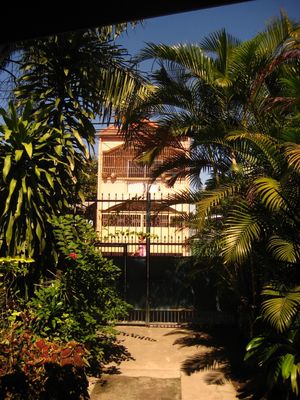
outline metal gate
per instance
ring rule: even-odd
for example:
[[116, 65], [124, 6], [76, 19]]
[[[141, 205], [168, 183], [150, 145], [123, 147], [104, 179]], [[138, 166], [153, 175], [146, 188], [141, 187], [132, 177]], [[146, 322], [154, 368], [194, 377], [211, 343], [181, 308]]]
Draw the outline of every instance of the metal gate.
[[[232, 323], [232, 316], [215, 311], [196, 311], [193, 291], [185, 282], [186, 268], [182, 267], [183, 262], [187, 265], [191, 258], [187, 244], [188, 237], [192, 233], [184, 224], [185, 216], [192, 210], [182, 205], [173, 208], [169, 199], [163, 198], [158, 199], [148, 193], [146, 198], [134, 196], [128, 199], [106, 196], [97, 201], [97, 218], [101, 221], [97, 246], [103, 255], [113, 260], [114, 264], [118, 265], [122, 271], [118, 287], [120, 294], [132, 307], [125, 322], [135, 324], [179, 324], [192, 322], [207, 323]], [[143, 236], [141, 241], [141, 232]]]
[[97, 246], [105, 256], [113, 259], [114, 263], [121, 268], [122, 273], [119, 285], [119, 290], [125, 300], [134, 307], [129, 313], [128, 321], [132, 323], [178, 323], [191, 321], [194, 317], [193, 300], [188, 288], [184, 288], [179, 278], [180, 273], [178, 263], [180, 259], [189, 257], [187, 242], [191, 231], [184, 224], [185, 216], [191, 211], [189, 206], [184, 204], [177, 204], [173, 206], [169, 197], [158, 196], [148, 191], [144, 196], [133, 195], [126, 198], [107, 195], [103, 195], [97, 202], [97, 212], [95, 216], [99, 239]]
[[119, 244], [114, 247], [115, 251], [118, 246], [124, 250], [122, 256], [110, 255], [105, 250], [107, 244], [103, 243], [97, 244], [105, 256], [113, 260], [114, 264], [119, 266], [121, 270], [121, 275], [118, 284], [118, 290], [124, 300], [128, 302], [132, 307], [125, 322], [129, 322], [135, 324], [144, 323], [148, 324], [153, 323], [165, 324], [170, 323], [174, 324], [190, 322], [194, 321], [196, 314], [193, 305], [193, 296], [190, 288], [183, 285], [183, 280], [184, 270], [178, 267], [176, 258], [171, 256], [150, 256], [132, 256], [127, 253], [128, 244]]

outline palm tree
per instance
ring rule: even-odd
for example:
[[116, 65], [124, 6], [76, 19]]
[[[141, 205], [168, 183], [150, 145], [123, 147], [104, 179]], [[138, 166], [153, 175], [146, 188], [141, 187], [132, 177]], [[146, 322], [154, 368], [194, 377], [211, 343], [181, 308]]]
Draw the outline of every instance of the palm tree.
[[[300, 260], [299, 213], [299, 168], [300, 164], [299, 135], [299, 41], [299, 26], [282, 14], [281, 19], [271, 24], [266, 31], [244, 43], [240, 43], [221, 31], [202, 41], [200, 46], [180, 46], [149, 45], [142, 54], [142, 59], [152, 57], [159, 60], [161, 69], [153, 75], [157, 90], [132, 112], [127, 114], [125, 127], [128, 137], [135, 139], [140, 149], [141, 160], [151, 161], [166, 145], [175, 145], [179, 138], [187, 136], [192, 140], [190, 152], [183, 152], [157, 169], [154, 178], [167, 171], [174, 174], [170, 183], [184, 175], [191, 175], [198, 184], [200, 171], [209, 169], [213, 173], [206, 190], [198, 190], [193, 184], [193, 192], [180, 194], [180, 199], [197, 203], [198, 227], [202, 229], [218, 206], [223, 216], [222, 234], [217, 233], [218, 242], [212, 241], [214, 248], [219, 249], [227, 268], [248, 268], [252, 295], [249, 303], [258, 306], [259, 302], [258, 294], [265, 283], [273, 282], [270, 290], [263, 293], [270, 295], [268, 306], [263, 303], [262, 317], [271, 321], [272, 344], [280, 349], [280, 359], [283, 363], [281, 378], [277, 381], [279, 375], [277, 358], [272, 359], [273, 350], [269, 347], [258, 346], [256, 355], [264, 357], [264, 350], [271, 353], [259, 361], [275, 385], [280, 381], [282, 393], [286, 396], [293, 393], [297, 396], [299, 375], [298, 368], [299, 353], [298, 338], [299, 326], [298, 321], [299, 299], [298, 290], [292, 286], [300, 284], [298, 269]], [[130, 130], [132, 122], [143, 117], [156, 119], [159, 129], [148, 133], [148, 139], [139, 144], [136, 125]], [[293, 336], [295, 347], [290, 353], [277, 340], [290, 341]], [[286, 290], [276, 294], [275, 281], [285, 285]], [[274, 335], [275, 320], [283, 328]], [[279, 308], [282, 312], [279, 317], [276, 313]]]
[[[142, 80], [136, 72], [124, 60], [126, 54], [125, 50], [115, 45], [113, 41], [113, 30], [106, 27], [101, 29], [92, 29], [85, 31], [79, 31], [43, 38], [27, 44], [23, 51], [21, 59], [21, 69], [23, 73], [14, 92], [18, 101], [21, 103], [29, 97], [33, 99], [37, 109], [45, 106], [51, 109], [49, 116], [54, 126], [77, 132], [92, 145], [95, 132], [91, 120], [97, 116], [103, 119], [110, 117], [112, 110], [126, 101], [129, 96], [135, 96], [139, 90], [145, 90]], [[122, 28], [119, 28], [117, 32], [119, 34]]]
[[[210, 156], [215, 151], [209, 147], [213, 146], [220, 150], [225, 134], [233, 130], [247, 127], [261, 131], [267, 127], [267, 134], [270, 120], [275, 134], [274, 116], [269, 109], [271, 105], [291, 102], [281, 90], [281, 79], [286, 79], [288, 75], [295, 77], [295, 62], [292, 67], [287, 64], [289, 60], [297, 57], [297, 24], [293, 23], [283, 14], [280, 20], [271, 24], [267, 31], [246, 42], [241, 43], [223, 30], [217, 32], [202, 40], [199, 45], [180, 45], [172, 46], [149, 44], [136, 60], [155, 59], [161, 67], [151, 75], [155, 87], [154, 91], [137, 103], [130, 105], [123, 113], [123, 129], [128, 140], [135, 140], [138, 148], [138, 153], [143, 155], [142, 160], [152, 161], [165, 146], [177, 144], [179, 139], [185, 136], [191, 137], [193, 142], [192, 147], [198, 153], [199, 169], [211, 168]], [[147, 131], [147, 118], [157, 121], [158, 129]], [[230, 155], [234, 167], [236, 161], [232, 151]], [[276, 115], [278, 126], [280, 123], [280, 115]], [[201, 161], [201, 157], [204, 153], [206, 157]], [[144, 134], [141, 138], [141, 130]]]
[[[141, 59], [152, 57], [159, 60], [161, 67], [154, 75], [156, 90], [125, 116], [124, 128], [129, 139], [135, 139], [141, 161], [151, 162], [162, 150], [166, 145], [178, 146], [179, 139], [185, 136], [192, 138], [190, 151], [179, 151], [177, 157], [168, 160], [154, 172], [154, 178], [167, 171], [172, 174], [170, 184], [183, 175], [191, 175], [195, 187], [201, 173], [204, 169], [213, 171], [213, 178], [210, 184], [210, 190], [185, 194], [184, 199], [198, 203], [199, 221], [203, 221], [215, 207], [226, 199], [236, 202], [238, 197], [245, 202], [253, 189], [252, 182], [271, 168], [277, 179], [280, 163], [285, 162], [276, 149], [283, 139], [282, 125], [286, 125], [296, 103], [295, 93], [299, 66], [297, 62], [299, 55], [297, 37], [299, 29], [283, 14], [281, 19], [273, 23], [266, 31], [253, 39], [242, 44], [222, 30], [203, 40], [200, 46], [190, 45], [168, 46], [151, 44], [141, 53]], [[158, 128], [146, 131], [143, 117], [157, 119]], [[292, 96], [287, 94], [287, 89], [295, 88]], [[142, 128], [143, 134], [137, 134]], [[245, 253], [250, 253], [250, 246]], [[259, 229], [254, 234], [259, 235]]]
[[108, 119], [112, 112], [130, 96], [137, 96], [146, 90], [142, 80], [123, 59], [125, 52], [112, 43], [114, 35], [119, 34], [126, 24], [119, 26], [94, 29], [83, 32], [72, 32], [22, 44], [19, 58], [22, 65], [22, 74], [14, 91], [17, 105], [11, 105], [8, 112], [1, 110], [4, 121], [1, 127], [3, 134], [0, 147], [1, 185], [1, 232], [2, 254], [10, 254], [22, 252], [39, 255], [51, 241], [51, 230], [49, 226], [51, 217], [71, 207], [73, 191], [78, 187], [77, 182], [81, 170], [89, 158], [88, 146], [93, 144], [95, 130], [90, 119], [97, 115]]

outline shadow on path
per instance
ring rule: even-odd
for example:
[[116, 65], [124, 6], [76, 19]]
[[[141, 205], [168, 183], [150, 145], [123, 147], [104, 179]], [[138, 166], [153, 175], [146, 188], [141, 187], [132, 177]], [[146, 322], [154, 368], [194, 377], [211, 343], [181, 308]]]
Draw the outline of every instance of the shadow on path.
[[[232, 381], [237, 391], [242, 389], [248, 377], [248, 370], [243, 362], [244, 352], [246, 342], [238, 335], [235, 327], [227, 327], [223, 326], [215, 327], [202, 327], [192, 326], [187, 329], [177, 329], [165, 335], [185, 334], [184, 336], [176, 339], [173, 344], [180, 347], [188, 347], [199, 348], [199, 352], [196, 351], [194, 355], [187, 358], [181, 363], [181, 369], [187, 376], [199, 371], [206, 371], [205, 380], [207, 384], [218, 385], [224, 385], [227, 379]], [[203, 353], [203, 347], [207, 348], [207, 352]]]
[[101, 370], [99, 374], [100, 376], [104, 374], [120, 374], [118, 366], [124, 361], [135, 360], [130, 353], [126, 347], [117, 339], [114, 343], [110, 343], [106, 346], [104, 346], [104, 362]]

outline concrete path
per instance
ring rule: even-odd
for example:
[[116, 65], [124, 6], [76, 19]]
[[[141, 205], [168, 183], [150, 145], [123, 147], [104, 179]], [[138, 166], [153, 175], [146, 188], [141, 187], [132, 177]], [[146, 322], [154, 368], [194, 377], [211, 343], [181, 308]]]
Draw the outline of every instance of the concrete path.
[[135, 326], [120, 326], [116, 328], [121, 332], [118, 337], [121, 342], [128, 350], [134, 359], [122, 362], [118, 367], [120, 375], [103, 376], [102, 381], [96, 380], [90, 382], [91, 400], [113, 400], [122, 398], [122, 400], [170, 400], [229, 400], [236, 399], [236, 392], [232, 384], [228, 379], [227, 375], [229, 367], [225, 361], [218, 356], [218, 349], [204, 345], [210, 341], [203, 334], [180, 328], [143, 327]]

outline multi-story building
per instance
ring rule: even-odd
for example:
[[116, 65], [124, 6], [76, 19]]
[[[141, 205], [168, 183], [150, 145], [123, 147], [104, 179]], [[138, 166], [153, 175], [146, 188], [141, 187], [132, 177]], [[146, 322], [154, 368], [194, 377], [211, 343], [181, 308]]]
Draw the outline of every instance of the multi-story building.
[[[123, 250], [117, 247], [117, 243], [127, 243], [127, 250], [129, 255], [137, 254], [138, 242], [148, 234], [151, 239], [151, 254], [187, 255], [186, 241], [189, 235], [189, 229], [184, 227], [184, 217], [189, 211], [188, 206], [183, 204], [172, 205], [170, 199], [176, 192], [180, 192], [188, 188], [189, 183], [187, 179], [178, 180], [171, 189], [167, 183], [168, 176], [164, 174], [153, 182], [150, 180], [151, 169], [161, 163], [165, 157], [169, 157], [180, 150], [171, 147], [164, 150], [151, 167], [137, 162], [134, 146], [124, 145], [123, 137], [115, 126], [111, 125], [98, 133], [99, 144], [98, 151], [99, 162], [98, 167], [98, 185], [96, 227], [100, 243], [114, 244], [114, 253]], [[181, 143], [183, 149], [188, 149], [189, 142], [186, 140]], [[143, 253], [143, 247], [140, 242], [140, 249]], [[156, 126], [150, 122], [153, 127]]]

